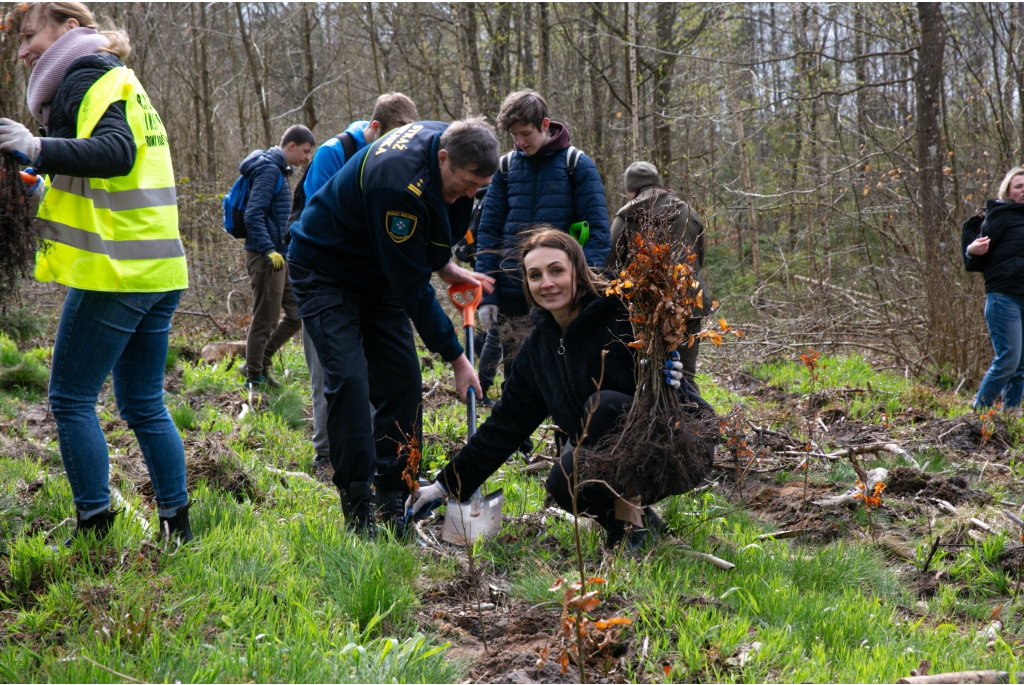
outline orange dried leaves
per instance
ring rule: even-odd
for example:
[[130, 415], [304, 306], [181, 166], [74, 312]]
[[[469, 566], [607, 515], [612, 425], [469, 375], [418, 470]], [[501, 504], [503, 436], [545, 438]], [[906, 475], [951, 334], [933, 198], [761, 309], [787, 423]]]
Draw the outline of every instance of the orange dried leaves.
[[[606, 584], [606, 580], [600, 577], [591, 577], [582, 583], [578, 581], [567, 584], [564, 578], [559, 578], [548, 590], [552, 592], [563, 591], [563, 608], [558, 646], [560, 650], [558, 658], [562, 674], [566, 673], [570, 660], [580, 666], [580, 660], [578, 652], [581, 638], [586, 657], [591, 657], [604, 648], [615, 644], [624, 628], [632, 624], [631, 619], [619, 616], [594, 621], [586, 615], [600, 605], [599, 590], [587, 590], [590, 586]], [[542, 668], [548, 656], [547, 647], [540, 654], [536, 664], [538, 671]]]
[[399, 446], [399, 455], [406, 457], [406, 466], [402, 473], [402, 478], [408, 487], [410, 492], [414, 492], [419, 489], [418, 479], [422, 457], [422, 453], [417, 439], [414, 437], [409, 439], [408, 443]]

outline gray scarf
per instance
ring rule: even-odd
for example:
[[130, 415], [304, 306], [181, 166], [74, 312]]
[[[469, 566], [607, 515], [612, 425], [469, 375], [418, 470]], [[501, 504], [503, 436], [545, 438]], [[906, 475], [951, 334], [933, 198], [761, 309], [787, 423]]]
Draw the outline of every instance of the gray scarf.
[[50, 105], [70, 65], [78, 58], [98, 52], [109, 45], [108, 39], [91, 28], [80, 27], [68, 31], [58, 39], [46, 50], [33, 67], [27, 89], [27, 104], [34, 118], [45, 127], [48, 123]]

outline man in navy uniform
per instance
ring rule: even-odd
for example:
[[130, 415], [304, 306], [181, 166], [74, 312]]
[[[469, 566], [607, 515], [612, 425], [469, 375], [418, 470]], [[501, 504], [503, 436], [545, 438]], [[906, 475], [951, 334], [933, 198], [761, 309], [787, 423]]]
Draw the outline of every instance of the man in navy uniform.
[[[421, 378], [410, 318], [426, 346], [452, 365], [458, 394], [465, 401], [468, 387], [481, 397], [479, 381], [460, 344], [454, 325], [441, 308], [430, 282], [432, 272], [449, 284], [469, 282], [492, 292], [494, 279], [462, 269], [450, 261], [453, 236], [461, 236], [469, 223], [474, 193], [488, 182], [498, 166], [499, 146], [492, 129], [480, 119], [447, 123], [424, 121], [400, 127], [361, 151], [309, 199], [299, 221], [292, 225], [288, 264], [301, 317], [324, 369], [330, 455], [347, 524], [362, 536], [375, 537], [375, 500], [383, 519], [402, 533], [407, 488], [400, 476], [405, 466], [399, 449], [412, 438], [421, 439]], [[377, 411], [371, 419], [370, 403]]]

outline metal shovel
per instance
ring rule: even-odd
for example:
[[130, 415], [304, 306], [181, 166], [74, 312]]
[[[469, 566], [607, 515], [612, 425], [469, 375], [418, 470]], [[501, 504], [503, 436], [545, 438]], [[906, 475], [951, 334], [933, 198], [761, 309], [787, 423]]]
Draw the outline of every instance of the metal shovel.
[[[457, 502], [453, 497], [448, 503], [441, 538], [450, 543], [462, 545], [476, 541], [480, 537], [489, 538], [497, 535], [501, 526], [501, 513], [504, 500], [503, 489], [498, 489], [484, 497], [478, 487], [467, 503]], [[472, 367], [474, 360], [474, 344], [475, 313], [482, 297], [482, 287], [464, 283], [450, 286], [448, 290], [449, 298], [462, 314], [464, 323], [466, 355]], [[474, 388], [470, 387], [467, 394], [468, 440], [476, 433], [476, 404]]]

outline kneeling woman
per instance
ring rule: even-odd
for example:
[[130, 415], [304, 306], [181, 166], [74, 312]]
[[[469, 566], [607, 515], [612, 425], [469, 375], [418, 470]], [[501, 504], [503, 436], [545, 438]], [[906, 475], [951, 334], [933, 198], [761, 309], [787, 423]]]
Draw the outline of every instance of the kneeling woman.
[[[517, 354], [499, 402], [471, 440], [438, 475], [435, 482], [414, 492], [406, 507], [414, 517], [422, 517], [450, 495], [464, 502], [519, 447], [548, 416], [576, 445], [588, 415], [593, 413], [584, 445], [594, 445], [615, 427], [617, 420], [633, 401], [637, 376], [635, 352], [626, 346], [634, 337], [625, 306], [618, 297], [603, 295], [607, 285], [588, 268], [582, 248], [567, 234], [553, 229], [536, 232], [523, 241], [519, 260], [527, 300], [534, 306], [530, 316], [535, 326]], [[625, 537], [627, 525], [615, 515], [616, 495], [601, 483], [581, 486], [577, 499], [577, 511], [595, 518], [608, 533], [608, 547], [616, 546]], [[573, 453], [567, 449], [548, 475], [547, 490], [561, 508], [572, 511]], [[695, 413], [713, 415], [713, 411], [682, 377], [682, 365], [670, 360], [665, 380], [678, 389], [681, 401]], [[645, 507], [643, 527], [630, 532], [630, 544], [640, 544], [662, 525], [655, 512]], [[606, 351], [603, 386], [597, 394], [594, 382], [601, 377], [602, 351]]]

